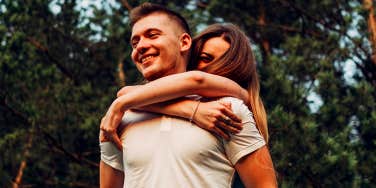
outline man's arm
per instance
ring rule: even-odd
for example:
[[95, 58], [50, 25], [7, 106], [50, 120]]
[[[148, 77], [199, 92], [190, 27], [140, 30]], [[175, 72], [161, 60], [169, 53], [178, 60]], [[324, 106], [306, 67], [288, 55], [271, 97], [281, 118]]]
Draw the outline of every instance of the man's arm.
[[265, 145], [259, 149], [247, 155], [242, 158], [235, 164], [235, 168], [237, 171], [245, 187], [250, 188], [272, 188], [277, 187], [277, 183], [276, 176], [271, 157], [268, 149]]
[[107, 141], [103, 141], [104, 139], [104, 135], [102, 131], [100, 133], [100, 151], [101, 159], [99, 167], [100, 182], [100, 188], [122, 188], [124, 180], [122, 151], [118, 150], [113, 144]]
[[238, 99], [228, 97], [223, 99], [225, 101], [231, 101], [233, 107], [232, 110], [245, 123], [241, 132], [232, 136], [230, 141], [224, 143], [226, 154], [229, 159], [235, 167], [243, 183], [247, 188], [254, 187], [265, 187], [270, 188], [277, 187], [275, 172], [271, 158], [263, 137], [257, 127], [251, 111]]
[[124, 177], [124, 173], [121, 171], [117, 170], [106, 164], [102, 161], [100, 161], [100, 188], [121, 188], [123, 187]]

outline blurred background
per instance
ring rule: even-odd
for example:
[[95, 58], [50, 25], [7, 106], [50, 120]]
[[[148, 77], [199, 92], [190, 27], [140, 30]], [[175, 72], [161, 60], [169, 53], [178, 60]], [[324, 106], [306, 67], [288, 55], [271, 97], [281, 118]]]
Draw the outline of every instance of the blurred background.
[[[252, 41], [252, 47], [256, 54], [261, 83], [261, 94], [267, 109], [270, 135], [270, 149], [277, 172], [280, 187], [376, 187], [376, 174], [374, 169], [376, 162], [376, 18], [375, 12], [376, 2], [372, 0], [234, 0], [230, 1], [218, 0], [149, 1], [162, 4], [179, 12], [185, 16], [195, 34], [211, 23], [231, 22], [241, 27]], [[98, 187], [98, 168], [99, 158], [98, 135], [100, 120], [122, 86], [140, 83], [141, 78], [130, 59], [128, 15], [130, 10], [144, 1], [118, 0], [0, 0], [0, 187], [89, 187]]]

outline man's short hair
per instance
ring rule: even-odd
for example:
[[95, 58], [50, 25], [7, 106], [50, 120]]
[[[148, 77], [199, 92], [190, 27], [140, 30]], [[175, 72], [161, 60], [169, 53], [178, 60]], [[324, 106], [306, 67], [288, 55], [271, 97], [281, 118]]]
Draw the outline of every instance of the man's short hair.
[[184, 17], [180, 15], [180, 14], [165, 7], [160, 5], [146, 2], [131, 10], [130, 15], [130, 26], [133, 27], [136, 22], [145, 17], [153, 13], [160, 13], [165, 14], [171, 19], [175, 21], [181, 28], [185, 32], [189, 34], [190, 34], [190, 31], [189, 26], [187, 22]]

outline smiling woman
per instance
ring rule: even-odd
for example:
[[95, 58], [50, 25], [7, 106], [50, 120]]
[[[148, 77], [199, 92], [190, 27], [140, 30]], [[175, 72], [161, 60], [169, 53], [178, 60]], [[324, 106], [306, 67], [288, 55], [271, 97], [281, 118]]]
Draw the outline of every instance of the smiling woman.
[[199, 58], [197, 66], [197, 69], [200, 70], [204, 69], [208, 64], [216, 61], [227, 51], [230, 46], [230, 44], [221, 37], [215, 37], [206, 41], [200, 54], [199, 53]]

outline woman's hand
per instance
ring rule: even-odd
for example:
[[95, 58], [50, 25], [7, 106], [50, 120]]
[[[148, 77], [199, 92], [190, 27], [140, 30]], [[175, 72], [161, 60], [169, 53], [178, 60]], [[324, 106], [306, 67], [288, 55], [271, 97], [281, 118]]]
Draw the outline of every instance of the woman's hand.
[[122, 111], [116, 99], [111, 105], [105, 116], [102, 118], [100, 128], [101, 129], [100, 138], [101, 142], [103, 140], [112, 141], [116, 146], [119, 150], [122, 150], [122, 143], [117, 133], [117, 129], [121, 121], [124, 114], [124, 111]]
[[[100, 142], [109, 142], [110, 141], [106, 136], [102, 130], [100, 130], [99, 139]], [[103, 118], [102, 119], [103, 121]]]
[[227, 140], [231, 139], [230, 138], [230, 134], [234, 134], [238, 133], [242, 130], [243, 126], [241, 119], [236, 116], [231, 110], [231, 103], [224, 102], [218, 101], [212, 101], [210, 102], [201, 102], [199, 105], [195, 115], [194, 114], [193, 120], [197, 126], [207, 130]]

